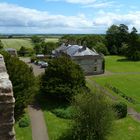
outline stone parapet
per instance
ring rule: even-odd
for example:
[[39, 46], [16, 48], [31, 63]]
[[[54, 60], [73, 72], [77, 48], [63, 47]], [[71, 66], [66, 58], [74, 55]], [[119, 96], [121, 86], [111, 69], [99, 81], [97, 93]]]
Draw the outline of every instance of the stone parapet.
[[14, 123], [14, 108], [15, 100], [13, 96], [13, 92], [12, 85], [11, 81], [9, 79], [9, 75], [7, 73], [5, 63], [2, 55], [0, 55], [0, 140], [15, 140]]

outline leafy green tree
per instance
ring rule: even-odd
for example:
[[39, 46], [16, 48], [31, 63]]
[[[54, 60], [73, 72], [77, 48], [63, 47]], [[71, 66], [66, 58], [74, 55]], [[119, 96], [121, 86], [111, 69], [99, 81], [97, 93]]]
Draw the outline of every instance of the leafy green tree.
[[[117, 55], [118, 54], [120, 53], [121, 46], [122, 48], [122, 43], [128, 43], [129, 38], [129, 34], [128, 27], [126, 25], [122, 24], [118, 25], [120, 26], [114, 25], [113, 25], [110, 27], [109, 28], [106, 33], [106, 38], [108, 50], [109, 50], [110, 54], [113, 54], [111, 53], [116, 54], [114, 53], [115, 51]], [[115, 49], [117, 50], [113, 51], [114, 47]]]
[[19, 49], [18, 53], [20, 56], [25, 56], [28, 52], [28, 50], [23, 46], [21, 46], [20, 51]]
[[97, 42], [97, 43], [94, 48], [98, 53], [103, 53], [101, 54], [108, 55], [109, 54], [108, 50], [104, 43], [100, 42]]
[[128, 50], [128, 44], [124, 43], [123, 43], [121, 48], [120, 51], [121, 56], [122, 55], [126, 55]]
[[84, 92], [75, 96], [73, 103], [75, 109], [74, 118], [75, 121], [73, 129], [73, 139], [76, 140], [105, 140], [107, 135], [110, 133], [112, 124], [114, 117], [114, 113], [110, 103], [105, 97], [103, 93], [100, 93], [100, 91], [95, 91], [95, 93], [90, 93]]
[[128, 47], [125, 54], [126, 57], [131, 60], [136, 61], [140, 60], [140, 39], [138, 33], [137, 35], [137, 31], [135, 27], [133, 27], [131, 33], [129, 35], [129, 40]]
[[49, 66], [48, 67], [45, 71], [45, 73], [46, 74], [42, 75], [41, 82], [41, 90], [43, 94], [47, 97], [53, 98], [55, 99], [70, 100], [74, 93], [80, 88], [85, 87], [85, 79], [84, 74], [80, 67], [80, 66], [75, 63], [69, 58], [65, 56], [62, 56], [62, 57], [55, 59], [49, 62]]
[[44, 42], [43, 45], [44, 43], [43, 48], [43, 54], [52, 54], [52, 51], [58, 47], [58, 44], [53, 42]]
[[24, 112], [24, 110], [27, 106], [32, 100], [37, 91], [37, 89], [36, 80], [34, 75], [32, 69], [27, 66], [23, 61], [21, 61], [16, 57], [11, 57], [8, 53], [4, 52], [1, 52], [4, 56], [5, 61], [7, 70], [9, 75], [9, 77], [12, 83], [13, 87], [14, 96], [16, 101], [15, 104], [15, 118], [17, 119], [21, 117], [21, 116]]
[[97, 42], [103, 42], [104, 44], [105, 40], [104, 36], [100, 35], [66, 35], [62, 37], [59, 39], [59, 44], [65, 43], [66, 45], [70, 44], [73, 45], [73, 44], [75, 45], [79, 45], [86, 46], [91, 49], [95, 46]]
[[37, 43], [35, 44], [34, 45], [34, 50], [36, 54], [42, 54], [43, 49], [42, 45], [44, 44], [42, 43]]
[[44, 39], [38, 36], [35, 35], [31, 37], [32, 42], [35, 43], [39, 43], [44, 41]]
[[0, 41], [0, 49], [3, 49], [4, 47], [4, 46], [1, 40]]

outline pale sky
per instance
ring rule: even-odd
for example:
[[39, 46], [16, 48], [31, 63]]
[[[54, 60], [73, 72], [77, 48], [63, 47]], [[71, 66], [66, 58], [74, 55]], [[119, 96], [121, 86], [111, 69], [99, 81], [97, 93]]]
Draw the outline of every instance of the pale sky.
[[0, 0], [0, 33], [57, 33], [85, 33], [83, 34], [90, 33], [105, 33], [108, 27], [114, 24], [126, 24], [131, 29], [134, 25], [140, 32], [140, 10], [139, 6], [140, 4], [140, 0], [132, 0], [134, 1], [126, 0]]

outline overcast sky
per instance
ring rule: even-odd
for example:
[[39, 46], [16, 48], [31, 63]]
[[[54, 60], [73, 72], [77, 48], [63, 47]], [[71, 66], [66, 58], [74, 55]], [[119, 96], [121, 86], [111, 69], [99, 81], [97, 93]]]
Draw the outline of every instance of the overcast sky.
[[140, 0], [102, 0], [0, 0], [0, 33], [105, 33], [108, 27], [113, 24], [117, 24], [117, 25], [122, 23], [128, 25], [131, 29], [134, 25], [140, 32]]

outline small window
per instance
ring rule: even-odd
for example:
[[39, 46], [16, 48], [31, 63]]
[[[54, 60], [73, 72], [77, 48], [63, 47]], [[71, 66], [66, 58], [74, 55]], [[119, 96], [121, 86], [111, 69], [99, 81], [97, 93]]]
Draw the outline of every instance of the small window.
[[98, 71], [97, 70], [97, 67], [94, 67], [94, 72]]
[[97, 61], [97, 59], [95, 59], [95, 64]]

